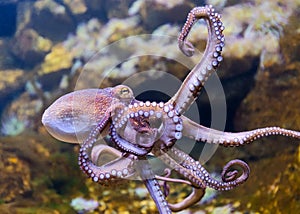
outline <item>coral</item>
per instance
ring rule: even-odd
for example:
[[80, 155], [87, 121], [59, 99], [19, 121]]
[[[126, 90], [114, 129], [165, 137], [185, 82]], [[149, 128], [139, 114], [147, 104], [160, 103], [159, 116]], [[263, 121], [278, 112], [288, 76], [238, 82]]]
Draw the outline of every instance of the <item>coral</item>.
[[25, 130], [26, 126], [23, 122], [24, 121], [19, 120], [16, 116], [17, 115], [12, 115], [3, 117], [2, 116], [1, 123], [2, 124], [0, 130], [1, 135], [8, 136], [15, 136], [20, 134]]
[[87, 12], [87, 8], [85, 4], [84, 0], [64, 0], [64, 3], [69, 6], [71, 11], [72, 11], [72, 13], [77, 15], [80, 14], [85, 14], [83, 13]]
[[36, 127], [36, 118], [42, 107], [42, 101], [37, 98], [31, 97], [28, 93], [24, 92], [19, 98], [14, 100], [6, 107], [1, 116], [1, 134], [4, 135], [14, 136], [19, 134], [26, 130], [32, 129]]
[[257, 0], [252, 3], [240, 4], [225, 8], [223, 12], [223, 20], [224, 24], [227, 28], [225, 30], [227, 40], [231, 45], [225, 48], [225, 54], [238, 58], [243, 58], [246, 56], [261, 56], [261, 66], [267, 67], [281, 60], [279, 44], [279, 40], [282, 35], [282, 28], [287, 25], [289, 17], [299, 6], [300, 2], [291, 0], [287, 1], [278, 0], [276, 1], [263, 1]]
[[[300, 44], [298, 39], [300, 35], [294, 30], [299, 28], [299, 22], [292, 21], [282, 29], [285, 34], [280, 40], [281, 47], [285, 59], [285, 63], [278, 62], [267, 68], [261, 69], [256, 76], [256, 83], [254, 87], [241, 104], [236, 114], [235, 125], [239, 130], [245, 130], [257, 127], [267, 126], [273, 124], [282, 126], [287, 128], [296, 127], [300, 127], [300, 116], [299, 107], [300, 103], [298, 98], [300, 95], [300, 89], [299, 85], [300, 77], [300, 65], [297, 56], [295, 55], [300, 48]], [[254, 146], [253, 148], [258, 148], [252, 153], [274, 154], [274, 152], [283, 150], [288, 148], [283, 144], [277, 144], [265, 150], [258, 149], [259, 145]], [[296, 17], [292, 15], [291, 19], [294, 20]]]
[[61, 14], [65, 13], [65, 9], [64, 9], [63, 5], [59, 5], [59, 4], [52, 0], [45, 0], [43, 1], [36, 1], [34, 5], [34, 8], [39, 11], [41, 11], [46, 8], [52, 13], [55, 14]]
[[41, 69], [39, 71], [39, 75], [47, 74], [52, 72], [56, 72], [65, 69], [70, 69], [72, 65], [72, 61], [73, 57], [69, 52], [67, 49], [65, 49], [63, 45], [59, 44], [53, 46], [50, 53], [46, 55], [45, 60], [41, 65]]
[[72, 200], [70, 204], [73, 208], [75, 210], [79, 213], [85, 212], [89, 212], [95, 210], [99, 205], [97, 201], [93, 200], [89, 200], [79, 197], [72, 199]]
[[1, 101], [0, 111], [2, 111], [5, 106], [6, 106], [8, 101], [16, 97], [16, 95], [22, 91], [26, 80], [26, 76], [24, 71], [19, 69], [14, 69], [10, 70], [0, 70], [0, 103]]
[[110, 43], [119, 40], [119, 39], [127, 36], [134, 35], [140, 31], [138, 25], [138, 17], [131, 17], [126, 19], [112, 19], [105, 25], [103, 27], [97, 19], [90, 19], [87, 23], [83, 23], [78, 26], [76, 31], [76, 35], [70, 35], [67, 40], [63, 43], [66, 50], [70, 52], [73, 56], [77, 58], [81, 57], [87, 60], [96, 54], [100, 50]]
[[[181, 67], [174, 68], [174, 64], [169, 59], [178, 60], [184, 55], [178, 50], [177, 43], [177, 35], [179, 31], [179, 27], [175, 25], [167, 24], [159, 27], [152, 32], [153, 36], [149, 35], [144, 35], [127, 38], [126, 37], [143, 32], [143, 29], [139, 27], [140, 20], [138, 16], [133, 16], [122, 20], [114, 18], [110, 20], [104, 25], [100, 23], [97, 19], [92, 19], [85, 23], [80, 24], [76, 31], [76, 35], [70, 35], [63, 44], [73, 57], [83, 59], [87, 62], [84, 67], [83, 71], [89, 73], [84, 78], [85, 83], [82, 86], [80, 80], [78, 83], [78, 88], [84, 88], [85, 86], [94, 87], [99, 87], [103, 78], [108, 78], [119, 81], [130, 76], [136, 72], [154, 69], [162, 71], [171, 71], [175, 73], [180, 77], [184, 76], [187, 70], [183, 71]], [[181, 63], [193, 65], [198, 60], [200, 56], [196, 56], [190, 59], [181, 59]]]
[[[1, 73], [0, 78], [0, 94], [3, 94], [5, 90], [10, 91], [14, 88], [18, 87], [18, 84], [20, 84], [20, 80], [24, 77], [24, 71], [22, 70], [17, 69], [15, 70], [1, 70], [0, 73]], [[7, 93], [9, 93], [8, 91]]]

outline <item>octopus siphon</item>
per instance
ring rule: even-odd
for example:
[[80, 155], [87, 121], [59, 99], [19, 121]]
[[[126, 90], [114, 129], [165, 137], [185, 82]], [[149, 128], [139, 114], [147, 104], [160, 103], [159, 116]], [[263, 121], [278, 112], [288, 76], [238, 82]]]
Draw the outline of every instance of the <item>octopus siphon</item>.
[[[214, 179], [207, 170], [197, 161], [174, 145], [183, 136], [202, 142], [227, 146], [238, 146], [247, 144], [257, 139], [272, 135], [281, 135], [300, 139], [300, 132], [274, 127], [260, 128], [256, 130], [234, 133], [219, 131], [200, 125], [183, 115], [197, 98], [206, 81], [222, 62], [223, 58], [221, 54], [225, 41], [223, 33], [224, 27], [219, 14], [210, 6], [196, 7], [191, 10], [183, 27], [178, 39], [178, 46], [185, 55], [190, 56], [194, 55], [194, 47], [187, 39], [190, 31], [196, 21], [200, 19], [205, 20], [208, 30], [208, 37], [206, 47], [201, 61], [193, 68], [185, 79], [175, 95], [166, 102], [143, 102], [135, 99], [133, 92], [128, 86], [122, 85], [100, 89], [83, 89], [65, 95], [56, 100], [43, 114], [42, 121], [49, 133], [59, 140], [74, 143], [81, 143], [79, 152], [78, 163], [82, 171], [96, 183], [108, 185], [112, 182], [140, 176], [161, 214], [176, 212], [186, 209], [201, 200], [207, 187], [219, 190], [230, 190], [245, 182], [249, 178], [250, 168], [244, 161], [235, 159], [229, 162], [223, 167], [221, 180]], [[184, 183], [191, 186], [193, 190], [188, 196], [178, 203], [171, 204], [165, 199], [168, 194], [166, 182]], [[169, 173], [163, 176], [157, 175], [149, 162], [149, 156], [154, 156], [164, 162], [168, 168], [174, 170], [183, 177], [182, 179], [172, 178]], [[111, 155], [113, 159], [105, 163], [99, 163], [98, 158], [104, 155]], [[102, 135], [108, 144], [96, 143]], [[232, 168], [239, 167], [241, 172]]]

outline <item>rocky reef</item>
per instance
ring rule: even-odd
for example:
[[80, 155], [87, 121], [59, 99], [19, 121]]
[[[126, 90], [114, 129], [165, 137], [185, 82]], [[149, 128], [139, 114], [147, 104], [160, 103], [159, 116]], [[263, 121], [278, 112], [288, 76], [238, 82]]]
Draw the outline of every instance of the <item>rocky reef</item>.
[[[198, 23], [189, 36], [192, 42], [199, 50], [196, 56], [189, 59], [183, 57], [177, 47], [177, 36], [189, 10], [195, 6], [195, 1], [128, 0], [124, 1], [84, 0], [42, 0], [17, 2], [7, 0], [0, 6], [9, 4], [17, 7], [15, 32], [8, 36], [0, 37], [0, 100], [1, 104], [0, 151], [0, 186], [0, 208], [3, 213], [77, 213], [90, 211], [92, 213], [156, 213], [156, 207], [140, 182], [131, 182], [114, 188], [95, 185], [85, 178], [77, 166], [78, 146], [60, 143], [49, 136], [40, 123], [41, 113], [55, 98], [75, 89], [91, 87], [107, 87], [122, 83], [133, 76], [139, 74], [133, 84], [137, 86], [159, 78], [162, 73], [167, 73], [181, 80], [185, 77], [191, 67], [198, 61], [205, 46], [207, 34], [204, 23]], [[228, 113], [226, 130], [238, 131], [274, 125], [286, 128], [300, 130], [300, 104], [299, 97], [300, 65], [299, 0], [269, 0], [217, 1], [211, 0], [205, 2], [215, 5], [221, 13], [225, 28], [226, 46], [224, 50], [224, 62], [217, 72], [226, 93]], [[300, 150], [299, 143], [282, 137], [271, 137], [241, 148], [231, 150], [219, 148], [214, 157], [207, 163], [209, 171], [219, 173], [225, 159], [240, 158], [248, 161], [252, 170], [249, 180], [239, 188], [228, 192], [209, 192], [205, 202], [194, 206], [183, 213], [292, 213], [299, 208], [299, 192]], [[198, 104], [204, 113], [203, 124], [210, 124], [210, 117], [205, 113], [210, 112], [210, 103], [203, 93]], [[190, 190], [186, 186], [176, 187], [176, 192], [171, 192], [168, 200], [172, 202], [184, 198]], [[81, 207], [86, 204], [89, 209], [82, 211]], [[128, 200], [134, 202], [128, 206]]]

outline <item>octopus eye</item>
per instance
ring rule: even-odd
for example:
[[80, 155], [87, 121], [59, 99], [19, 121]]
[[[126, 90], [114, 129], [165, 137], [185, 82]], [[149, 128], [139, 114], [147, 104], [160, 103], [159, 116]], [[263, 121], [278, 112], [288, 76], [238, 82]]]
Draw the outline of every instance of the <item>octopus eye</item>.
[[133, 98], [133, 94], [132, 90], [128, 87], [123, 85], [118, 85], [120, 86], [116, 86], [113, 90], [113, 93], [115, 97], [123, 101], [131, 100]]
[[123, 87], [120, 91], [121, 95], [126, 95], [131, 92], [129, 90], [127, 87]]

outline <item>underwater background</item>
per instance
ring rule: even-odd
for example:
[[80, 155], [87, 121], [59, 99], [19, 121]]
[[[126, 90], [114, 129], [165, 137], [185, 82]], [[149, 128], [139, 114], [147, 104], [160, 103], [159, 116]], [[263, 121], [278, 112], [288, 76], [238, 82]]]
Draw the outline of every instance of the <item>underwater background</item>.
[[[225, 28], [224, 32], [226, 43], [223, 54], [224, 60], [217, 72], [225, 92], [227, 109], [226, 131], [240, 131], [269, 126], [279, 126], [300, 131], [300, 0], [209, 0], [205, 1], [159, 0], [0, 0], [0, 111], [1, 115], [0, 138], [0, 213], [44, 213], [48, 214], [71, 213], [157, 213], [155, 205], [142, 182], [130, 181], [123, 184], [105, 187], [94, 183], [83, 174], [77, 165], [78, 146], [60, 142], [49, 135], [41, 123], [41, 116], [45, 109], [57, 98], [76, 89], [92, 86], [102, 88], [120, 84], [133, 75], [139, 73], [144, 73], [135, 83], [137, 87], [150, 80], [157, 80], [161, 77], [156, 71], [169, 73], [183, 81], [190, 69], [171, 59], [178, 55], [177, 37], [189, 11], [194, 7], [212, 4], [221, 15]], [[283, 137], [269, 137], [239, 148], [228, 148], [220, 147], [208, 162], [204, 164], [208, 171], [219, 175], [224, 164], [233, 159], [238, 158], [248, 162], [252, 173], [246, 183], [232, 190], [225, 192], [207, 190], [205, 198], [197, 204], [179, 213], [300, 213], [300, 141]], [[145, 41], [139, 38], [130, 40], [130, 48], [121, 45], [114, 51], [100, 51], [108, 45], [129, 37], [144, 34], [151, 34], [169, 36], [169, 40], [160, 43], [156, 39]], [[200, 51], [204, 50], [207, 37], [205, 25], [201, 21], [188, 37]], [[210, 103], [204, 91], [197, 102], [202, 125], [210, 126], [211, 117]], [[171, 183], [168, 200], [172, 202], [182, 199], [190, 192], [189, 186]], [[169, 98], [159, 94], [146, 93], [140, 96], [140, 100], [149, 98], [164, 101]], [[127, 59], [111, 69], [119, 60], [119, 56], [126, 52]], [[142, 55], [144, 50], [154, 50], [155, 55]], [[190, 64], [194, 64], [201, 59], [192, 57]]]

